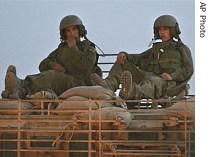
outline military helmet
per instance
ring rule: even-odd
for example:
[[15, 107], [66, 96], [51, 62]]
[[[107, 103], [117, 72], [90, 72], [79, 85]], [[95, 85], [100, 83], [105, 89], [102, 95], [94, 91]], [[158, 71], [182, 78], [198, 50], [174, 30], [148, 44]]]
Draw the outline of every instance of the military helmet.
[[78, 26], [79, 30], [79, 33], [81, 37], [83, 37], [87, 34], [87, 30], [86, 32], [85, 27], [82, 22], [80, 18], [75, 15], [67, 15], [69, 16], [65, 16], [60, 22], [59, 30], [60, 30], [61, 39], [65, 40], [64, 37], [65, 39], [64, 35], [65, 36], [64, 32], [65, 28], [67, 28], [71, 26]]
[[178, 40], [179, 36], [179, 35], [181, 32], [179, 28], [179, 26], [177, 21], [173, 16], [169, 15], [163, 15], [159, 17], [155, 20], [153, 28], [154, 30], [154, 35], [156, 39], [159, 39], [160, 38], [158, 32], [158, 27], [162, 27], [161, 26], [165, 27], [169, 27], [171, 31], [171, 36], [177, 38]]

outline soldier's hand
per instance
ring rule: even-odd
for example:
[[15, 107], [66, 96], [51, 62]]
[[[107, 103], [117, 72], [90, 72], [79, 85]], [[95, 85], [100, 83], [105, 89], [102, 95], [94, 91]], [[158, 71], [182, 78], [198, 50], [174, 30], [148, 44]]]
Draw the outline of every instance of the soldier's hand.
[[162, 73], [161, 76], [164, 80], [172, 80], [172, 78], [170, 74], [166, 73]]
[[117, 63], [120, 64], [124, 64], [124, 63], [126, 59], [126, 53], [124, 52], [120, 52], [117, 57]]
[[54, 65], [53, 63], [52, 69], [56, 71], [65, 72], [65, 68], [64, 70], [63, 66], [59, 65], [61, 64], [56, 63]]

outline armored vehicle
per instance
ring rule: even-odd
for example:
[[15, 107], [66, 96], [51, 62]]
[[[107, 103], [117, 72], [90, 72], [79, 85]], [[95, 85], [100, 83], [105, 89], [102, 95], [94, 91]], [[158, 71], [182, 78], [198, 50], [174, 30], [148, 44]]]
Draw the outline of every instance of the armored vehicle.
[[[44, 99], [40, 97], [35, 97], [35, 99], [19, 100], [10, 100], [0, 99], [0, 156], [3, 157], [138, 157], [159, 157], [163, 156], [191, 157], [195, 156], [195, 95], [186, 95], [182, 98], [178, 100], [174, 99], [164, 99], [152, 100], [148, 99], [136, 100], [123, 100], [118, 97], [116, 93], [111, 92], [98, 86], [88, 87], [84, 86], [69, 90], [65, 93], [68, 98], [64, 100], [56, 100]], [[102, 67], [104, 76], [109, 71], [104, 68], [109, 69], [110, 62], [104, 62], [101, 56], [100, 66]], [[112, 57], [117, 54], [111, 54], [106, 57]]]

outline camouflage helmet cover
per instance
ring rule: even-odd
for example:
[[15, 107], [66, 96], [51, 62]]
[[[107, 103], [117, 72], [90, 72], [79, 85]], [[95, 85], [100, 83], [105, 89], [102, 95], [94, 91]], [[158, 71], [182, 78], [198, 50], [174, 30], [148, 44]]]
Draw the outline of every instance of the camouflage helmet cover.
[[79, 17], [78, 17], [74, 15], [69, 15], [67, 16], [66, 16], [61, 20], [59, 30], [60, 28], [60, 31], [68, 27], [75, 25], [83, 25], [83, 24]]
[[159, 37], [158, 33], [157, 28], [162, 26], [163, 27], [170, 27], [171, 29], [171, 34], [172, 36], [177, 38], [178, 36], [181, 32], [179, 28], [178, 22], [177, 21], [173, 16], [169, 15], [163, 15], [159, 17], [155, 20], [153, 28], [154, 29], [154, 33], [155, 37], [159, 38]]
[[65, 16], [60, 22], [60, 24], [59, 29], [61, 33], [65, 28], [67, 28], [73, 26], [78, 26], [80, 34], [80, 36], [84, 37], [87, 33], [87, 30], [86, 32], [85, 27], [82, 22], [80, 18], [75, 15], [67, 15], [69, 16]]
[[169, 15], [163, 15], [159, 17], [155, 20], [154, 24], [154, 28], [162, 26], [169, 27], [174, 27], [179, 23], [177, 21], [173, 16]]

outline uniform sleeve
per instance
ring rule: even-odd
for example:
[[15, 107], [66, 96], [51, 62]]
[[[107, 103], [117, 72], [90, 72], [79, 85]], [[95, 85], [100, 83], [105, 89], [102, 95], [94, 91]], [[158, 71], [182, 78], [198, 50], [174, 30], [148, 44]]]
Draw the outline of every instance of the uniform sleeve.
[[193, 73], [194, 69], [193, 71], [193, 62], [190, 49], [187, 46], [183, 45], [178, 49], [180, 49], [182, 64], [182, 66], [181, 67], [176, 69], [175, 71], [171, 73], [172, 79], [176, 81], [183, 81], [191, 77]]
[[71, 58], [71, 65], [75, 68], [79, 70], [84, 71], [90, 69], [94, 66], [97, 59], [97, 53], [93, 44], [93, 43], [87, 40], [83, 40], [80, 46], [81, 48], [79, 49], [77, 45], [74, 46], [70, 48], [71, 47], [68, 47], [64, 50], [71, 52], [71, 57], [68, 58]]
[[43, 59], [39, 65], [39, 68], [40, 72], [48, 70], [51, 70], [52, 68], [51, 69], [52, 65], [53, 65], [57, 63], [56, 61], [58, 50], [57, 48], [56, 50], [52, 51], [48, 56], [47, 58]]
[[150, 54], [151, 56], [151, 49], [149, 49], [139, 54], [127, 54], [127, 60], [131, 62], [135, 65], [139, 67], [140, 69], [145, 70], [146, 70], [148, 65], [149, 59]]

